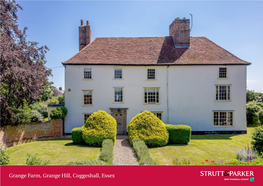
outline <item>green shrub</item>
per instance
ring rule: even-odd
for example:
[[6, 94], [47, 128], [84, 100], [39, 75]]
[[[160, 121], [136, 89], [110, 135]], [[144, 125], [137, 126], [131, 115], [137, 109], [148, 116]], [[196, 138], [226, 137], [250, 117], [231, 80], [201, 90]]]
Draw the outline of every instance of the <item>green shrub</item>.
[[38, 112], [42, 114], [44, 118], [47, 118], [48, 116], [48, 110], [47, 105], [43, 105], [38, 108]]
[[151, 112], [147, 111], [144, 111], [144, 112], [137, 114], [130, 122], [128, 126], [128, 135], [130, 144], [133, 145], [132, 142], [133, 139], [141, 139], [150, 147], [154, 147], [163, 146], [167, 144], [169, 135], [164, 123], [157, 117]]
[[253, 147], [253, 148], [257, 150], [259, 154], [262, 154], [263, 152], [263, 128], [261, 127], [257, 127], [252, 134], [252, 139], [255, 140], [251, 142]]
[[44, 120], [43, 116], [36, 110], [32, 110], [31, 112], [32, 116], [31, 121], [34, 122], [43, 122]]
[[46, 165], [50, 162], [48, 161], [44, 161], [39, 158], [38, 158], [34, 156], [29, 155], [31, 154], [27, 154], [26, 157], [27, 158], [26, 161], [26, 165]]
[[14, 109], [14, 120], [13, 125], [28, 123], [32, 122], [31, 121], [32, 116], [30, 107], [28, 105], [26, 101], [24, 100], [23, 99], [24, 105], [24, 107], [21, 107], [17, 109]]
[[156, 163], [151, 157], [149, 153], [148, 148], [144, 141], [140, 139], [134, 139], [132, 140], [133, 144], [133, 147], [134, 151], [138, 158], [139, 164], [142, 165], [156, 165]]
[[253, 102], [252, 103], [248, 103], [246, 106], [246, 111], [247, 121], [247, 125], [252, 124], [257, 124], [258, 122], [258, 111], [259, 111], [261, 107], [257, 105]]
[[99, 158], [101, 160], [108, 163], [108, 164], [112, 164], [113, 158], [113, 145], [114, 145], [112, 140], [110, 139], [106, 139], [104, 140], [103, 140], [101, 152]]
[[6, 153], [6, 149], [2, 147], [0, 147], [0, 165], [8, 165], [9, 161], [9, 157]]
[[53, 119], [57, 119], [61, 118], [64, 119], [65, 118], [67, 114], [67, 110], [66, 107], [62, 106], [59, 107], [53, 110], [50, 114], [50, 118]]
[[101, 147], [104, 139], [112, 139], [113, 143], [115, 143], [116, 139], [117, 128], [117, 124], [115, 119], [104, 111], [99, 110], [98, 112], [95, 112], [89, 116], [89, 117], [86, 121], [85, 125], [83, 127], [83, 133], [82, 137], [85, 143], [91, 146], [97, 146]]
[[186, 143], [190, 142], [191, 136], [191, 127], [186, 125], [177, 125], [165, 124], [166, 128], [169, 134], [169, 142], [167, 143], [174, 144], [188, 144]]
[[36, 102], [34, 103], [29, 106], [31, 109], [32, 110], [38, 110], [41, 106], [45, 105], [40, 102]]
[[65, 93], [63, 93], [63, 95], [58, 97], [59, 104], [64, 104], [65, 102]]
[[104, 161], [98, 160], [87, 160], [83, 161], [80, 161], [70, 162], [65, 165], [107, 165]]
[[71, 132], [73, 143], [78, 144], [82, 144], [84, 142], [82, 138], [82, 132], [83, 128], [81, 127], [77, 128], [73, 128]]
[[263, 124], [263, 109], [261, 109], [258, 113], [259, 120], [262, 126]]
[[54, 97], [48, 100], [48, 104], [59, 104], [59, 102], [58, 97]]

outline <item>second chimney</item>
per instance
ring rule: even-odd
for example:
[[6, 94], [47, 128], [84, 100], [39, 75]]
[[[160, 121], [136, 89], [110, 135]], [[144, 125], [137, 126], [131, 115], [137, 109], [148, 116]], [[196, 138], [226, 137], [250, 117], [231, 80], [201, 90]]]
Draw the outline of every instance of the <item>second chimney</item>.
[[172, 36], [174, 41], [175, 47], [178, 48], [188, 48], [190, 45], [190, 20], [188, 19], [182, 18], [184, 19], [179, 19], [179, 17], [175, 19], [169, 27], [169, 36]]
[[91, 31], [88, 20], [86, 26], [83, 26], [83, 20], [81, 20], [81, 26], [79, 26], [79, 51], [81, 50], [87, 45], [91, 42]]

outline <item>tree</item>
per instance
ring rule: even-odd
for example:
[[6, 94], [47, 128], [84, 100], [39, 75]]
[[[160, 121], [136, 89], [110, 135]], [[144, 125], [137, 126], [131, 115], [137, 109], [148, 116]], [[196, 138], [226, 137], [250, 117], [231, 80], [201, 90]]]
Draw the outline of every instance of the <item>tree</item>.
[[53, 85], [54, 84], [51, 80], [50, 82], [47, 82], [47, 85], [46, 83], [42, 93], [40, 97], [40, 101], [47, 101], [47, 100], [52, 98], [53, 97], [52, 92], [53, 90], [54, 92], [55, 88]]
[[247, 90], [246, 95], [246, 102], [250, 102], [251, 101], [256, 100], [256, 96], [254, 90], [250, 91], [251, 90]]
[[0, 88], [1, 117], [0, 115], [1, 125], [8, 125], [13, 123], [14, 119], [14, 110], [23, 106], [26, 100], [27, 104], [31, 104], [36, 100], [38, 100], [43, 91], [44, 87], [48, 82], [47, 76], [51, 75], [51, 70], [47, 69], [44, 65], [46, 63], [45, 54], [49, 49], [45, 46], [37, 47], [38, 43], [34, 42], [26, 41], [26, 32], [27, 28], [24, 28], [23, 31], [19, 30], [17, 22], [18, 18], [17, 13], [18, 10], [23, 8], [14, 1], [16, 0], [1, 0], [0, 3]]

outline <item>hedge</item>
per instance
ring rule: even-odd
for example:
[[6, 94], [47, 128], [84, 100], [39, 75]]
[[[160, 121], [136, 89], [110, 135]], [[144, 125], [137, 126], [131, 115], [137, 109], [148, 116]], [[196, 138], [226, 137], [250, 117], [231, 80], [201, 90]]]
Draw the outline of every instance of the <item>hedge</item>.
[[66, 116], [68, 111], [66, 108], [67, 107], [61, 106], [53, 110], [50, 114], [50, 118], [53, 119], [57, 119], [62, 118], [63, 120]]
[[188, 144], [186, 143], [190, 142], [191, 136], [191, 127], [187, 125], [179, 125], [165, 124], [167, 131], [168, 129], [169, 137], [169, 144]]
[[112, 164], [113, 160], [113, 141], [110, 139], [107, 139], [103, 140], [101, 152], [99, 158], [101, 160], [109, 164]]
[[70, 162], [65, 165], [105, 165], [107, 164], [103, 161], [99, 160], [86, 160], [84, 161], [80, 161]]
[[82, 138], [82, 132], [83, 128], [81, 127], [77, 127], [79, 128], [73, 128], [71, 132], [73, 143], [77, 144], [81, 144], [85, 142], [84, 141]]
[[148, 147], [146, 145], [143, 140], [139, 139], [134, 139], [132, 140], [133, 144], [133, 147], [134, 151], [138, 158], [139, 164], [142, 165], [157, 165], [156, 163], [151, 157], [148, 151]]
[[117, 128], [117, 124], [115, 119], [104, 111], [98, 110], [100, 111], [92, 113], [90, 116], [86, 121], [85, 125], [83, 126], [82, 137], [85, 143], [90, 146], [97, 146], [101, 147], [102, 145], [103, 140], [108, 139], [112, 139], [112, 140], [114, 144], [116, 140]]
[[140, 139], [144, 141], [147, 146], [152, 147], [164, 146], [168, 143], [168, 139], [169, 135], [164, 123], [150, 111], [144, 111], [144, 112], [137, 114], [130, 122], [128, 126], [128, 135], [130, 144], [132, 145], [132, 140], [135, 139]]

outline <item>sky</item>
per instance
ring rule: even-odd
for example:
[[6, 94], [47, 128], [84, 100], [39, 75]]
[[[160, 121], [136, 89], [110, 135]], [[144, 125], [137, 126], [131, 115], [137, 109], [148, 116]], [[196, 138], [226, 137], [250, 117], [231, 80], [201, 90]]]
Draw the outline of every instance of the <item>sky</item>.
[[191, 19], [190, 12], [193, 16], [193, 25], [190, 36], [204, 36], [243, 60], [253, 63], [247, 69], [247, 89], [257, 92], [263, 92], [263, 49], [262, 45], [263, 41], [263, 1], [200, 1], [95, 1], [46, 1], [32, 0], [30, 1], [20, 0], [15, 1], [24, 9], [18, 11], [18, 22], [20, 30], [28, 26], [27, 35], [27, 41], [37, 41], [40, 46], [46, 45], [50, 49], [46, 55], [47, 62], [46, 66], [52, 69], [53, 76], [48, 79], [54, 82], [54, 86], [64, 88], [64, 68], [61, 62], [65, 61], [77, 53], [79, 48], [78, 31], [79, 23], [82, 18], [85, 24], [88, 19], [91, 29], [91, 39], [93, 40], [97, 37], [144, 37], [165, 36], [169, 36], [169, 26], [176, 17]]

